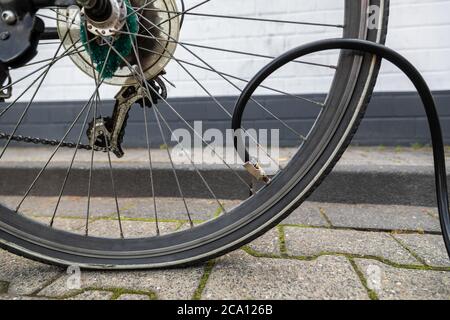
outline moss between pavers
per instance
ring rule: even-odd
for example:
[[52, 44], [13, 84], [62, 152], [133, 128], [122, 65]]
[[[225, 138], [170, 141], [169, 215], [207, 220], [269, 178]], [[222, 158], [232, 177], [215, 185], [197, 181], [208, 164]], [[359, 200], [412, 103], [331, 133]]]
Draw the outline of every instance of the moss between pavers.
[[279, 225], [277, 228], [279, 236], [279, 245], [281, 256], [288, 256], [286, 243], [285, 231], [283, 226]]
[[324, 208], [319, 207], [319, 212], [320, 214], [325, 220], [329, 225], [331, 228], [333, 225], [331, 221], [328, 216], [327, 216]]
[[242, 250], [248, 254], [254, 257], [258, 258], [281, 259], [287, 259], [305, 261], [313, 261], [321, 257], [326, 256], [342, 256], [346, 257], [349, 261], [367, 292], [370, 299], [374, 300], [378, 300], [378, 297], [375, 291], [374, 291], [368, 287], [367, 280], [361, 270], [359, 269], [354, 260], [358, 258], [378, 261], [392, 267], [402, 269], [432, 271], [446, 271], [450, 272], [450, 267], [435, 267], [427, 265], [411, 265], [399, 264], [380, 257], [334, 252], [322, 252], [316, 255], [312, 256], [291, 256], [287, 254], [278, 256], [273, 254], [267, 254], [259, 252], [251, 248], [247, 247], [243, 247]]
[[368, 285], [367, 280], [363, 273], [359, 268], [355, 262], [353, 258], [348, 258], [349, 261], [360, 280], [362, 285], [363, 285], [367, 292], [370, 299], [373, 300], [379, 300], [378, 296], [377, 296], [376, 292], [369, 288]]
[[8, 293], [9, 286], [9, 282], [4, 281], [0, 280], [0, 294], [4, 294]]
[[[116, 217], [117, 217], [117, 212], [110, 212], [104, 214], [100, 216], [94, 217], [91, 218], [90, 221], [93, 222], [100, 219], [110, 219]], [[80, 215], [80, 216], [67, 215], [67, 216], [58, 217], [58, 219], [70, 219], [77, 220], [81, 219], [81, 220], [85, 219]], [[135, 205], [131, 205], [127, 206], [123, 206], [119, 209], [122, 211], [123, 210], [131, 210], [134, 206]], [[48, 216], [44, 216], [37, 214], [33, 214], [29, 216], [31, 217], [38, 218], [51, 218]]]
[[426, 266], [428, 266], [428, 265], [424, 259], [423, 259], [415, 252], [410, 248], [407, 246], [400, 240], [395, 237], [391, 234], [391, 237], [402, 247], [407, 251], [417, 260], [421, 263]]
[[213, 217], [216, 218], [220, 217], [221, 214], [225, 212], [226, 212], [226, 211], [223, 205], [221, 204], [216, 210], [214, 213]]
[[[121, 221], [141, 222], [154, 223], [157, 221], [153, 218], [139, 218], [133, 217], [121, 216]], [[114, 214], [114, 216], [106, 216], [94, 217], [90, 219], [90, 222], [103, 221], [118, 221], [117, 214]], [[189, 220], [177, 219], [158, 219], [158, 222], [167, 223], [184, 223], [189, 222]], [[59, 217], [59, 219], [64, 220], [64, 219], [71, 220], [85, 220], [85, 218], [74, 216], [65, 216], [63, 217]], [[193, 220], [194, 223], [200, 224], [205, 222], [205, 220]], [[41, 216], [35, 215], [37, 216], [29, 216], [35, 218], [50, 218], [47, 216]]]
[[252, 249], [248, 247], [243, 247], [242, 250], [254, 257], [259, 258], [281, 259], [285, 259], [305, 261], [313, 261], [323, 256], [344, 256], [348, 259], [359, 279], [361, 283], [367, 292], [368, 295], [371, 300], [378, 300], [376, 293], [367, 286], [367, 281], [362, 273], [357, 266], [352, 257], [343, 254], [339, 254], [325, 253], [313, 257], [289, 256], [287, 254], [283, 256], [279, 256], [268, 254], [259, 253]]
[[120, 288], [106, 288], [92, 287], [88, 287], [88, 288], [77, 290], [62, 296], [37, 296], [37, 297], [53, 299], [63, 300], [73, 298], [77, 296], [86, 292], [93, 291], [97, 291], [110, 292], [112, 293], [111, 300], [117, 300], [121, 295], [126, 294], [130, 294], [143, 295], [148, 296], [150, 300], [157, 300], [157, 294], [151, 291], [145, 291], [128, 289]]
[[[290, 259], [304, 261], [312, 261], [324, 256], [343, 256], [347, 258], [367, 291], [370, 298], [374, 300], [378, 299], [376, 293], [367, 286], [367, 281], [360, 269], [357, 266], [354, 259], [365, 259], [374, 260], [396, 268], [402, 269], [432, 271], [450, 271], [450, 267], [436, 267], [427, 265], [417, 254], [394, 237], [394, 239], [423, 265], [416, 265], [400, 264], [381, 257], [376, 256], [352, 254], [339, 252], [321, 252], [316, 255], [310, 256], [292, 256], [287, 253], [286, 242], [284, 227], [314, 228], [331, 229], [344, 229], [361, 231], [360, 229], [340, 227], [333, 227], [330, 222], [330, 227], [318, 227], [294, 224], [279, 225], [277, 228], [279, 235], [279, 239], [280, 255], [263, 253], [257, 251], [247, 246], [241, 248], [246, 253], [257, 258], [286, 259]], [[137, 291], [120, 288], [87, 288], [62, 297], [57, 297], [60, 299], [65, 299], [74, 297], [86, 291], [108, 291], [113, 293], [112, 300], [118, 299], [122, 294], [134, 294], [145, 295], [152, 299], [157, 299], [157, 295], [153, 292]], [[193, 296], [193, 300], [200, 300], [216, 261], [212, 260], [206, 264], [200, 283]], [[418, 231], [402, 230], [363, 230], [368, 231], [390, 233], [419, 233]], [[123, 221], [155, 222], [155, 219], [148, 218], [132, 218], [124, 217]], [[0, 293], [6, 293], [9, 285], [7, 282], [0, 281]], [[166, 219], [159, 222], [171, 222], [183, 224], [186, 220]], [[117, 218], [111, 217], [98, 217], [94, 220], [117, 220]], [[219, 207], [215, 215], [220, 215], [224, 209]], [[330, 221], [323, 211], [322, 212], [328, 222]], [[198, 224], [205, 221], [198, 220]]]
[[425, 234], [434, 235], [442, 235], [442, 232], [432, 231], [425, 231], [421, 229], [410, 230], [394, 229], [389, 229], [367, 228], [350, 227], [332, 226], [315, 226], [299, 224], [280, 224], [280, 226], [297, 228], [314, 229], [339, 230], [353, 231], [370, 232], [384, 233], [401, 234], [412, 234], [427, 235]]
[[215, 260], [210, 260], [206, 265], [204, 269], [204, 272], [197, 288], [194, 294], [192, 299], [195, 300], [201, 300], [203, 292], [205, 288], [213, 269], [215, 265]]
[[119, 288], [116, 288], [111, 290], [106, 290], [104, 291], [109, 291], [113, 293], [111, 300], [116, 300], [121, 296], [126, 294], [137, 295], [141, 295], [148, 296], [150, 300], [157, 300], [157, 296], [156, 293], [149, 291], [132, 290]]
[[[394, 229], [361, 228], [353, 227], [331, 226], [316, 226], [300, 224], [282, 223], [278, 226], [286, 227], [307, 228], [317, 229], [340, 230], [360, 231], [375, 232], [402, 234], [422, 234], [441, 235], [441, 232], [435, 231], [426, 231], [419, 229], [412, 230]], [[128, 217], [125, 215], [120, 217], [122, 221], [128, 221], [155, 223], [157, 219], [151, 218], [146, 218]], [[109, 220], [117, 221], [117, 213], [106, 216], [91, 217], [90, 222]], [[190, 221], [186, 219], [158, 219], [158, 222], [171, 223], [185, 223]], [[57, 219], [80, 220], [85, 220], [85, 218], [74, 216], [64, 216]], [[220, 206], [213, 214], [214, 218], [219, 217], [224, 211]], [[207, 220], [193, 219], [194, 224], [201, 224], [207, 222]], [[32, 218], [50, 218], [47, 216], [35, 215], [31, 215]]]
[[283, 256], [279, 255], [262, 253], [255, 250], [244, 245], [241, 249], [252, 256], [259, 258], [284, 259], [288, 259], [304, 261], [313, 261], [323, 256], [341, 256], [346, 257], [350, 259], [362, 259], [375, 260], [395, 268], [414, 270], [435, 271], [450, 271], [450, 267], [440, 267], [424, 265], [420, 265], [400, 264], [381, 257], [369, 255], [352, 254], [348, 253], [338, 252], [321, 252], [315, 255], [311, 256], [299, 256], [285, 255]]

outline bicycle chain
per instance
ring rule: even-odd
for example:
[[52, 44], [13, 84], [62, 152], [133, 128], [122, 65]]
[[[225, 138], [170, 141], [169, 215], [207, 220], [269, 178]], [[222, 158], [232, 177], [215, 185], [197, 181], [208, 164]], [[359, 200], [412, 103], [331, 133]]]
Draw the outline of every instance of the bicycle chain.
[[[57, 140], [27, 136], [17, 135], [10, 135], [4, 132], [0, 132], [0, 140], [8, 140], [38, 145], [53, 146], [58, 146], [61, 148], [77, 149], [81, 150], [106, 152], [108, 151], [106, 147], [100, 147], [96, 145], [93, 146], [79, 143], [69, 142]], [[160, 86], [158, 90], [161, 90], [161, 93], [155, 94], [151, 91], [152, 100], [155, 104], [159, 97], [163, 97], [163, 99], [167, 99], [167, 90], [162, 80], [158, 77], [153, 81]], [[151, 102], [146, 105], [151, 105]], [[150, 85], [155, 86], [151, 83]], [[143, 107], [143, 105], [140, 106]]]
[[6, 133], [0, 132], [0, 140], [8, 140], [38, 145], [54, 146], [58, 146], [64, 148], [84, 150], [90, 151], [94, 149], [94, 151], [106, 151], [106, 149], [95, 146], [95, 147], [88, 145], [78, 143], [62, 141], [56, 140], [46, 139], [34, 137], [18, 135], [14, 135], [12, 136]]

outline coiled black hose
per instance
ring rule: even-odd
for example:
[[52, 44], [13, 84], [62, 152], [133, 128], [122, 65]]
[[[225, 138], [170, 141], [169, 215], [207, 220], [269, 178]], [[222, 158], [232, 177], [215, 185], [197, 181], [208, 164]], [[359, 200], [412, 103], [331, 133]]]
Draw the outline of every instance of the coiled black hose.
[[364, 40], [354, 39], [328, 39], [306, 44], [289, 51], [271, 62], [256, 75], [248, 84], [242, 93], [237, 103], [233, 120], [233, 126], [236, 130], [236, 124], [239, 124], [246, 105], [256, 88], [272, 73], [289, 62], [300, 58], [306, 55], [322, 51], [342, 49], [357, 51], [360, 53], [368, 53], [376, 55], [391, 62], [404, 72], [413, 83], [422, 100], [427, 116], [431, 134], [434, 160], [436, 191], [438, 208], [443, 237], [449, 257], [450, 257], [450, 218], [446, 169], [444, 144], [440, 122], [433, 96], [426, 82], [420, 73], [411, 62], [395, 51], [383, 45]]

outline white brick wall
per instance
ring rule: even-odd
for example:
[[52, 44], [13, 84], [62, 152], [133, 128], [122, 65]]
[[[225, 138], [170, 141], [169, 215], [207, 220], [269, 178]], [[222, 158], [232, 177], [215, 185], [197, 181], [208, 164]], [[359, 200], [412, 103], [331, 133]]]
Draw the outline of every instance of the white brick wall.
[[[433, 90], [450, 90], [450, 0], [391, 0], [391, 15], [388, 45], [398, 50], [418, 66]], [[302, 43], [314, 40], [340, 36], [340, 29], [313, 26], [283, 25], [188, 16], [182, 31], [181, 40], [188, 43], [195, 43], [275, 56]], [[277, 19], [331, 23], [341, 23], [343, 14], [343, 0], [244, 0], [214, 0], [196, 12], [250, 16]], [[49, 74], [36, 100], [75, 100], [84, 99], [91, 94], [93, 81], [73, 66], [68, 58], [56, 65]], [[330, 69], [293, 65], [276, 74], [270, 82], [271, 86], [291, 92], [295, 90], [301, 93], [326, 93], [332, 74]], [[251, 58], [246, 56], [191, 48], [199, 55], [218, 70], [244, 78], [250, 79], [268, 60]], [[170, 89], [170, 96], [207, 96], [174, 61], [167, 68], [168, 73], [167, 78], [176, 84], [177, 89]], [[382, 91], [409, 91], [413, 88], [405, 78], [393, 67], [385, 62], [377, 90]], [[188, 67], [213, 95], [235, 95], [239, 92], [215, 74]], [[337, 54], [329, 53], [305, 59], [309, 61], [333, 64]], [[176, 55], [178, 58], [202, 64], [182, 48], [178, 48]], [[106, 87], [102, 92], [103, 97], [111, 98], [118, 89], [114, 87]], [[48, 57], [55, 47], [46, 45], [38, 58]], [[14, 73], [15, 80], [36, 67]], [[188, 7], [202, 0], [186, 0]], [[15, 88], [17, 93], [21, 92], [26, 82]], [[29, 99], [31, 93], [24, 95], [24, 100]]]
[[[391, 0], [390, 29], [389, 29], [387, 45], [397, 50], [413, 62], [423, 74], [430, 86], [434, 90], [450, 90], [450, 0]], [[377, 90], [386, 91], [406, 91], [413, 90], [413, 87], [395, 67], [386, 63], [383, 68], [381, 77], [378, 83]]]

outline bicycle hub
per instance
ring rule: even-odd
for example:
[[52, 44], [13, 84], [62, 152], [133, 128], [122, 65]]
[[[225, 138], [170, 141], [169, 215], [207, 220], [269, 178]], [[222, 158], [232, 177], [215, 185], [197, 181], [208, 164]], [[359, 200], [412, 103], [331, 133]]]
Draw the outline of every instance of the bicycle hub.
[[83, 7], [82, 12], [86, 19], [88, 31], [94, 34], [102, 36], [110, 36], [114, 35], [124, 27], [127, 16], [127, 8], [125, 2], [122, 0], [78, 0], [78, 4]]
[[[66, 49], [72, 48], [79, 43], [83, 44], [85, 50], [71, 56], [72, 61], [84, 72], [91, 77], [100, 77], [107, 83], [112, 85], [125, 86], [135, 85], [139, 82], [131, 67], [141, 65], [145, 80], [152, 80], [162, 73], [175, 52], [180, 32], [180, 18], [175, 0], [77, 0], [77, 7], [59, 10], [57, 26], [58, 34]], [[69, 31], [70, 37], [64, 37]], [[120, 11], [121, 7], [127, 10]]]

